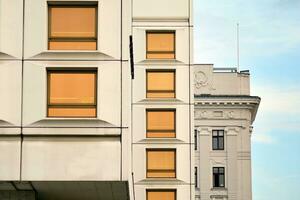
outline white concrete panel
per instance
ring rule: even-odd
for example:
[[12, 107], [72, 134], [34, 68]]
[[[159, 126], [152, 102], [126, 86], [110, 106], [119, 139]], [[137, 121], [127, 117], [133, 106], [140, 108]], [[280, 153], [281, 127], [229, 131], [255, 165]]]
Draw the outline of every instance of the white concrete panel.
[[[159, 99], [148, 99], [146, 97], [146, 71], [149, 70], [175, 70], [176, 79], [175, 82], [176, 83], [175, 90], [176, 98], [174, 99], [168, 99], [171, 102], [178, 104], [188, 103], [189, 101], [189, 90], [186, 88], [189, 88], [189, 67], [187, 66], [181, 66], [177, 65], [173, 66], [172, 65], [168, 66], [164, 65], [139, 65], [135, 67], [135, 71], [136, 77], [133, 81], [133, 102], [136, 103], [141, 102], [146, 100], [149, 101], [158, 101]], [[167, 99], [160, 99], [161, 100], [165, 101]]]
[[188, 19], [189, 17], [189, 1], [187, 0], [150, 0], [152, 1], [146, 0], [134, 0], [133, 3], [133, 18], [152, 19], [184, 19]]
[[0, 61], [0, 126], [21, 126], [21, 94], [22, 74], [22, 61]]
[[20, 180], [20, 138], [16, 137], [0, 137], [0, 180], [4, 181], [9, 180]]
[[[148, 143], [150, 144], [138, 144], [134, 145], [133, 150], [133, 159], [136, 161], [133, 163], [134, 179], [136, 184], [142, 184], [149, 183], [157, 181], [159, 184], [159, 182], [179, 184], [184, 183], [190, 183], [190, 164], [191, 162], [189, 154], [190, 146], [189, 144], [174, 144], [170, 143], [166, 144], [152, 144]], [[155, 178], [147, 179], [146, 176], [146, 149], [148, 148], [169, 149], [176, 149], [176, 178], [172, 179], [172, 178], [168, 179], [164, 178]]]
[[113, 180], [120, 180], [120, 169], [121, 165], [120, 161], [121, 155], [120, 156], [121, 150], [120, 138], [82, 138], [25, 138], [23, 145], [23, 153], [22, 176], [22, 180], [34, 180], [38, 181], [55, 180], [57, 181], [62, 180], [92, 180], [96, 181]]
[[97, 118], [92, 118], [88, 121], [89, 126], [106, 127], [120, 127], [120, 116], [121, 102], [120, 98], [121, 92], [120, 62], [98, 62], [94, 61], [86, 62], [77, 62], [75, 63], [71, 61], [64, 62], [60, 61], [43, 61], [41, 62], [25, 62], [24, 69], [24, 97], [23, 101], [24, 111], [23, 119], [24, 125], [38, 126], [42, 124], [46, 126], [52, 124], [58, 126], [76, 126], [80, 125], [84, 127], [87, 119], [80, 119], [66, 120], [59, 118], [52, 118], [50, 119], [46, 117], [47, 105], [47, 78], [46, 69], [51, 67], [74, 68], [78, 67], [91, 68], [98, 68], [97, 113]]
[[23, 1], [21, 0], [0, 0], [0, 31], [1, 29], [0, 36], [0, 59], [3, 58], [22, 58], [22, 46], [23, 24]]
[[[183, 143], [189, 143], [189, 124], [189, 105], [166, 105], [162, 104], [158, 105], [154, 105], [148, 104], [150, 105], [137, 105], [133, 107], [133, 122], [137, 122], [133, 124], [133, 142], [147, 142], [146, 133], [146, 109], [175, 109], [176, 111], [176, 138], [170, 139], [168, 139], [168, 143], [180, 142]], [[153, 139], [159, 142], [163, 142], [164, 140], [165, 139]]]
[[[25, 58], [49, 58], [49, 53], [58, 52], [66, 52], [73, 53], [77, 54], [72, 56], [71, 55], [72, 59], [80, 57], [84, 58], [88, 55], [84, 54], [88, 51], [60, 51], [48, 50], [48, 9], [47, 0], [35, 1], [37, 0], [26, 0], [25, 11]], [[94, 59], [120, 59], [121, 49], [121, 4], [119, 0], [92, 0], [98, 3], [98, 49], [94, 51], [89, 51], [90, 53], [94, 53]], [[81, 2], [86, 1], [91, 1], [89, 0], [81, 0]], [[82, 52], [82, 54], [78, 54], [78, 52]]]

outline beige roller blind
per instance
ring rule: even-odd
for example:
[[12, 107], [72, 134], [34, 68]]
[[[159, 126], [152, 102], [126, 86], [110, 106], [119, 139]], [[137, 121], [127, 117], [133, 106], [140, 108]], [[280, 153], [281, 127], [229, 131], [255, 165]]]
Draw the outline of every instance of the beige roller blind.
[[174, 130], [175, 128], [175, 111], [173, 110], [168, 111], [166, 110], [159, 111], [155, 110], [152, 111], [148, 110], [147, 113], [147, 130]]
[[96, 37], [96, 17], [95, 19], [96, 13], [96, 7], [71, 7], [73, 6], [66, 7], [60, 6], [62, 7], [55, 7], [49, 7], [50, 15], [50, 36], [53, 37]]
[[174, 59], [175, 57], [175, 32], [147, 32], [147, 59]]
[[50, 100], [50, 104], [83, 104], [81, 103], [88, 104], [95, 104], [95, 85], [96, 77], [95, 73], [72, 73], [68, 72], [62, 73], [56, 73], [54, 72], [49, 74], [50, 92], [49, 90]]
[[175, 200], [176, 196], [176, 192], [174, 191], [148, 191], [147, 194], [147, 200]]
[[153, 170], [174, 170], [175, 168], [175, 152], [171, 150], [172, 151], [158, 151], [154, 150], [156, 151], [148, 151], [148, 169]]
[[147, 39], [148, 41], [147, 46], [147, 50], [150, 51], [156, 51], [161, 52], [165, 51], [166, 52], [170, 51], [174, 51], [174, 33], [153, 33], [149, 32], [148, 34], [147, 32]]
[[148, 71], [147, 74], [147, 98], [174, 98], [175, 96], [175, 71]]

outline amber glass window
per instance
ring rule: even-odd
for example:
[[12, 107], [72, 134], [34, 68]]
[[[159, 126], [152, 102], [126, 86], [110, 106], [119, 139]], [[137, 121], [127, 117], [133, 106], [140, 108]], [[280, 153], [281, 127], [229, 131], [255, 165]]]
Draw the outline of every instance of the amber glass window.
[[175, 149], [147, 149], [146, 154], [147, 152], [147, 178], [175, 178], [176, 176], [176, 153]]
[[174, 31], [170, 32], [160, 32], [148, 31], [146, 34], [146, 42], [147, 40], [146, 51], [147, 49], [146, 55], [147, 59], [175, 59], [175, 33]]
[[47, 71], [48, 81], [48, 107], [47, 109], [48, 117], [64, 117], [68, 118], [81, 117], [96, 117], [96, 102], [97, 94], [96, 90], [97, 76], [97, 70], [51, 70], [51, 69]]
[[147, 128], [146, 132], [147, 138], [174, 138], [175, 136], [175, 129], [176, 123], [175, 125], [176, 118], [176, 114], [175, 110], [147, 110], [146, 113]]
[[147, 190], [147, 200], [176, 200], [176, 190]]
[[147, 71], [147, 98], [175, 98], [175, 71]]
[[49, 41], [48, 48], [51, 50], [97, 50], [97, 5], [82, 5], [78, 4], [70, 5], [53, 5], [49, 4], [48, 10], [49, 18], [48, 16], [49, 24]]

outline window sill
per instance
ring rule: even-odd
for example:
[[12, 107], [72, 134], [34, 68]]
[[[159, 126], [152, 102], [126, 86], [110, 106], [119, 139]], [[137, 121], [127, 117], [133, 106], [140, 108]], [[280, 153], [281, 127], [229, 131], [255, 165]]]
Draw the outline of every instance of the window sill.
[[225, 187], [215, 187], [211, 188], [211, 191], [227, 191], [227, 188]]
[[97, 53], [100, 51], [96, 50], [46, 50], [45, 53]]
[[147, 60], [143, 60], [137, 63], [138, 64], [162, 64], [160, 63], [165, 64], [170, 64], [168, 63], [175, 64], [182, 64], [184, 63], [175, 59], [145, 59]]
[[55, 121], [59, 120], [64, 121], [76, 121], [80, 120], [80, 121], [84, 120], [91, 121], [98, 121], [100, 120], [96, 117], [90, 118], [86, 118], [82, 117], [84, 118], [77, 117], [79, 118], [75, 117], [77, 118], [60, 117], [47, 117], [43, 119], [46, 121]]

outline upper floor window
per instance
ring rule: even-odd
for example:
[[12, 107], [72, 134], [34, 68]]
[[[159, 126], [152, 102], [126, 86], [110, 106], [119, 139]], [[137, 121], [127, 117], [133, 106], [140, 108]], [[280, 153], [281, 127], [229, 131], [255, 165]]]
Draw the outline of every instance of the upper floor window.
[[165, 190], [147, 190], [146, 194], [147, 198], [145, 199], [150, 200], [160, 200], [158, 199], [165, 200], [176, 200], [176, 190], [167, 190], [163, 189]]
[[176, 150], [174, 149], [147, 149], [146, 153], [147, 161], [147, 178], [175, 178], [176, 176]]
[[146, 48], [147, 52], [146, 53], [146, 58], [149, 59], [175, 59], [175, 32], [173, 31], [148, 31], [146, 34], [146, 42], [147, 40]]
[[147, 76], [147, 98], [175, 98], [175, 71], [156, 71], [150, 70], [146, 72]]
[[97, 71], [84, 69], [85, 70], [58, 70], [48, 69], [47, 73], [48, 79], [48, 96], [47, 117], [62, 117], [66, 118], [85, 117], [96, 117], [97, 82]]
[[213, 167], [213, 187], [225, 187], [225, 171], [224, 167]]
[[147, 110], [146, 113], [146, 120], [147, 124], [146, 129], [147, 138], [174, 138], [175, 136], [175, 126], [176, 114], [175, 110]]
[[195, 145], [194, 146], [194, 150], [198, 150], [198, 131], [196, 128], [194, 131], [194, 139]]
[[62, 4], [64, 5], [56, 4], [49, 4], [48, 11], [48, 21], [49, 35], [48, 46], [49, 50], [97, 50], [97, 4], [77, 4]]
[[213, 150], [224, 150], [224, 130], [213, 130], [212, 133], [212, 144]]

